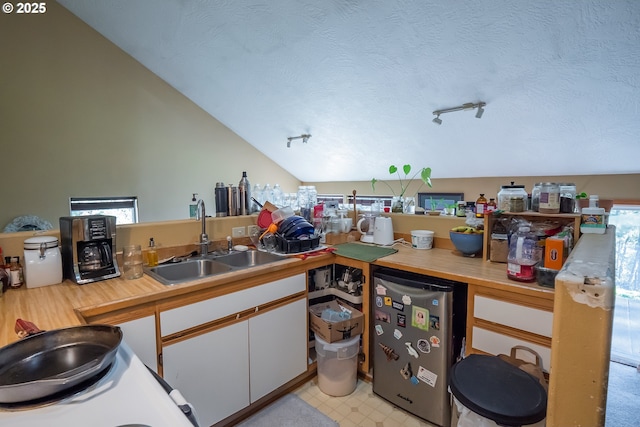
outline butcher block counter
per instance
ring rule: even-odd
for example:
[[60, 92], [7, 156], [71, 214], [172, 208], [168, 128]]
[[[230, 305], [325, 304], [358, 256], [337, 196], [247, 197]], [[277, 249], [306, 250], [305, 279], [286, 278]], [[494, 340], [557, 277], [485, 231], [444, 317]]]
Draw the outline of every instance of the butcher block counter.
[[324, 259], [325, 264], [332, 255], [321, 255], [305, 262], [297, 258], [285, 258], [281, 261], [239, 271], [235, 271], [176, 285], [166, 286], [145, 274], [140, 279], [126, 280], [122, 277], [82, 285], [66, 280], [60, 284], [35, 288], [22, 287], [8, 290], [0, 300], [0, 311], [2, 315], [0, 322], [0, 345], [5, 345], [18, 339], [14, 330], [15, 319], [20, 318], [32, 321], [42, 329], [54, 329], [87, 323], [85, 317], [98, 317], [107, 313], [132, 311], [142, 306], [165, 300], [181, 298], [215, 289], [222, 294], [238, 290], [244, 282], [251, 286], [250, 279], [267, 274], [276, 276], [282, 272], [287, 272], [293, 269], [305, 270]]
[[[24, 287], [7, 291], [0, 301], [2, 316], [0, 323], [0, 345], [5, 345], [17, 339], [14, 329], [15, 318], [23, 318], [32, 321], [44, 329], [53, 329], [86, 323], [86, 318], [98, 318], [106, 313], [123, 312], [165, 300], [190, 296], [216, 288], [222, 294], [240, 290], [243, 282], [250, 286], [250, 279], [257, 276], [272, 275], [293, 270], [306, 271], [331, 261], [334, 255], [322, 255], [303, 260], [296, 258], [285, 258], [275, 263], [172, 286], [165, 286], [145, 274], [141, 279], [125, 280], [121, 277], [80, 286], [68, 280], [60, 284], [31, 289]], [[417, 250], [397, 244], [398, 253], [377, 260], [373, 264], [441, 277], [494, 289], [553, 300], [553, 289], [512, 281], [506, 278], [505, 265], [485, 262], [478, 258], [462, 257], [447, 249]]]

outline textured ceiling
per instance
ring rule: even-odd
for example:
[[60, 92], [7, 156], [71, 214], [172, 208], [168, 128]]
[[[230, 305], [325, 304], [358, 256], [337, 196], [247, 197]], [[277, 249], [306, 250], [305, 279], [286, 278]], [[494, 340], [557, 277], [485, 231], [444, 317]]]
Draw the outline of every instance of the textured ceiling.
[[[411, 163], [414, 167], [431, 166], [435, 178], [625, 173], [640, 173], [640, 0], [541, 0], [531, 1], [469, 0], [364, 1], [322, 0], [183, 1], [177, 0], [58, 0], [61, 4], [302, 181], [365, 181], [385, 174], [389, 164]], [[444, 114], [442, 126], [431, 123], [433, 110], [479, 101], [488, 103], [482, 119], [476, 119], [473, 110]], [[307, 145], [296, 139], [287, 149], [286, 137], [312, 133]]]

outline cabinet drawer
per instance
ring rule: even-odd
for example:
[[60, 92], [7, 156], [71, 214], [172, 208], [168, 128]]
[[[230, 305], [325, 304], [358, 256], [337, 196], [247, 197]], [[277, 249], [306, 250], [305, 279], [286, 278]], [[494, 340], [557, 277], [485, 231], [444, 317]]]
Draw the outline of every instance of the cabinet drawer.
[[229, 294], [161, 312], [160, 317], [160, 324], [162, 337], [168, 335], [231, 315], [299, 292], [305, 291], [306, 287], [305, 273], [297, 275]]
[[550, 338], [552, 335], [553, 313], [548, 311], [529, 307], [524, 305], [507, 302], [481, 296], [475, 294], [474, 299], [474, 317], [480, 319], [522, 330]]
[[[509, 355], [512, 347], [522, 345], [530, 348], [538, 353], [542, 359], [544, 371], [549, 372], [551, 356], [551, 349], [522, 339], [509, 336], [490, 331], [474, 326], [473, 329], [472, 348], [492, 355], [504, 354]], [[531, 353], [525, 352], [519, 352], [518, 357], [535, 364], [535, 359], [531, 359], [527, 356]]]

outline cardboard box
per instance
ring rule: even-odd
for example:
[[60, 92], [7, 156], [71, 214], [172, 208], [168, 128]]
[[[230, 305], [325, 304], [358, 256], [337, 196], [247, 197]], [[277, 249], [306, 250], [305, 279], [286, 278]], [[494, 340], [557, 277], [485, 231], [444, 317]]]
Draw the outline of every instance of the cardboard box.
[[561, 269], [567, 257], [567, 252], [565, 248], [565, 240], [561, 237], [551, 236], [545, 240], [545, 248], [544, 267], [548, 269], [557, 270]]
[[[316, 336], [328, 343], [339, 341], [351, 338], [362, 333], [364, 324], [364, 314], [356, 309], [347, 305], [340, 304], [335, 300], [314, 305], [309, 308], [309, 321], [310, 329], [314, 332]], [[329, 309], [340, 312], [345, 311], [351, 311], [351, 318], [346, 320], [335, 322], [324, 321], [321, 317], [322, 313], [325, 309]]]

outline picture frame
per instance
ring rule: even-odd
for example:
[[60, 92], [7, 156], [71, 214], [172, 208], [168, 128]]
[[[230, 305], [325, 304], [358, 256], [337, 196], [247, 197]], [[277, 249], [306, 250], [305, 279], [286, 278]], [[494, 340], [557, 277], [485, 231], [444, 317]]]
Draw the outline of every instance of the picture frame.
[[464, 193], [446, 192], [431, 192], [427, 193], [418, 193], [418, 205], [426, 210], [431, 210], [431, 206], [430, 199], [433, 198], [433, 200], [437, 201], [438, 203], [436, 210], [443, 210], [447, 204], [453, 204], [459, 201], [464, 201]]

